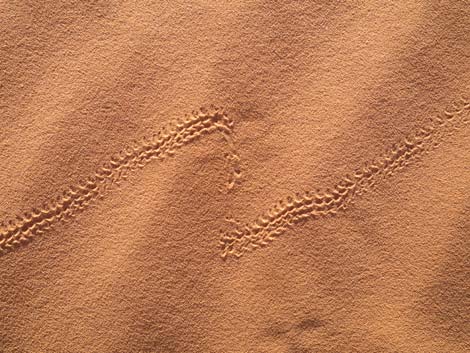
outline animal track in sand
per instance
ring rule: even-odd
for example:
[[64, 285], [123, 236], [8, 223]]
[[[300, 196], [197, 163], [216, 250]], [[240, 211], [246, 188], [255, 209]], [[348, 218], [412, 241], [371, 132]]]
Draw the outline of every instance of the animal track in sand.
[[[222, 258], [233, 256], [238, 258], [245, 253], [267, 245], [291, 227], [304, 221], [332, 215], [347, 208], [357, 197], [371, 189], [383, 179], [402, 169], [420, 156], [437, 147], [444, 137], [452, 135], [455, 130], [469, 123], [470, 102], [464, 99], [453, 105], [453, 111], [447, 111], [432, 119], [414, 134], [406, 138], [381, 157], [357, 170], [351, 175], [347, 175], [331, 188], [320, 192], [305, 192], [290, 196], [280, 201], [268, 212], [260, 216], [253, 222], [243, 226], [236, 221], [230, 220], [236, 224], [230, 232], [221, 232], [219, 243]], [[32, 240], [35, 236], [43, 234], [55, 224], [72, 217], [85, 208], [94, 200], [103, 196], [114, 185], [127, 178], [130, 172], [143, 167], [153, 159], [163, 159], [174, 154], [178, 149], [202, 136], [215, 132], [220, 132], [229, 146], [229, 152], [225, 154], [225, 159], [231, 170], [226, 187], [230, 189], [241, 179], [240, 159], [233, 146], [233, 121], [221, 110], [213, 109], [209, 111], [202, 110], [183, 120], [171, 123], [159, 132], [134, 144], [120, 152], [96, 171], [95, 175], [75, 187], [71, 187], [60, 196], [52, 200], [42, 208], [33, 210], [6, 222], [0, 223], [0, 255], [7, 253]]]
[[444, 137], [452, 135], [456, 129], [469, 124], [470, 101], [462, 98], [459, 102], [455, 103], [452, 111], [447, 111], [432, 119], [414, 134], [406, 138], [380, 158], [366, 164], [351, 175], [347, 175], [331, 188], [320, 192], [305, 192], [290, 196], [278, 202], [271, 210], [257, 218], [254, 222], [244, 225], [232, 219], [226, 219], [236, 225], [228, 232], [221, 231], [219, 243], [221, 250], [221, 255], [224, 259], [230, 256], [240, 257], [245, 253], [266, 246], [292, 226], [307, 220], [333, 215], [347, 207], [354, 199], [372, 188], [383, 179], [402, 169], [414, 160], [438, 146]]
[[221, 110], [213, 107], [208, 110], [203, 109], [182, 120], [172, 122], [157, 133], [134, 143], [134, 146], [126, 148], [97, 170], [94, 175], [82, 182], [77, 186], [72, 186], [61, 195], [49, 202], [40, 209], [34, 209], [29, 212], [8, 221], [0, 223], [0, 255], [7, 253], [31, 241], [35, 236], [43, 234], [55, 224], [62, 220], [66, 220], [85, 208], [94, 200], [103, 196], [114, 185], [127, 178], [130, 172], [143, 167], [153, 159], [163, 159], [174, 154], [181, 147], [205, 135], [215, 132], [220, 132], [229, 146], [229, 151], [225, 155], [226, 164], [232, 169], [226, 186], [230, 190], [237, 182], [241, 175], [239, 163], [240, 159], [234, 149], [232, 138], [233, 130], [233, 121]]

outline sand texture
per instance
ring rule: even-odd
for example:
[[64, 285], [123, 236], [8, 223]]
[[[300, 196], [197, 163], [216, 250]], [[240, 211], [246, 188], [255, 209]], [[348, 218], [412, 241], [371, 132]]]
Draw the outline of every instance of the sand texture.
[[127, 353], [314, 353], [319, 352], [470, 353], [470, 3], [464, 0], [412, 1], [21, 1], [0, 1], [0, 270], [0, 353]]

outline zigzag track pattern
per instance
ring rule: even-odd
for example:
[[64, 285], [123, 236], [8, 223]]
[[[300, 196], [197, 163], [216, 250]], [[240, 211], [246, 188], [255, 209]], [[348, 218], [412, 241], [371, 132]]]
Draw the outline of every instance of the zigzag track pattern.
[[[310, 192], [289, 196], [275, 205], [272, 210], [259, 217], [252, 223], [221, 234], [220, 243], [222, 257], [234, 256], [239, 257], [245, 253], [267, 245], [292, 226], [306, 220], [332, 215], [346, 208], [358, 196], [374, 187], [380, 180], [391, 175], [422, 155], [437, 147], [443, 138], [462, 126], [469, 125], [470, 102], [463, 99], [453, 106], [454, 111], [446, 111], [440, 116], [434, 118], [425, 126], [393, 148], [385, 155], [342, 179], [332, 188], [320, 193]], [[234, 153], [231, 136], [234, 122], [219, 109], [209, 111], [202, 110], [183, 120], [172, 123], [157, 133], [136, 143], [131, 147], [126, 148], [97, 170], [94, 175], [75, 187], [71, 187], [60, 196], [52, 200], [41, 209], [36, 209], [8, 221], [0, 223], [0, 256], [30, 242], [36, 236], [43, 234], [55, 224], [74, 216], [96, 199], [103, 196], [110, 187], [127, 178], [128, 174], [138, 168], [142, 168], [153, 159], [163, 159], [174, 154], [178, 149], [202, 136], [216, 131], [221, 132], [232, 151], [225, 156], [234, 169], [227, 186], [231, 189], [240, 176], [238, 155]]]
[[[97, 170], [94, 175], [75, 187], [71, 187], [57, 198], [50, 201], [40, 209], [36, 209], [8, 221], [0, 223], [0, 255], [7, 253], [31, 241], [34, 237], [42, 234], [58, 222], [70, 218], [82, 210], [98, 197], [102, 197], [109, 188], [127, 178], [128, 174], [138, 168], [142, 168], [153, 159], [163, 159], [174, 154], [176, 150], [204, 135], [220, 131], [232, 149], [231, 135], [233, 130], [233, 121], [222, 111], [214, 107], [209, 110], [201, 110], [182, 120], [173, 122], [157, 133], [134, 143], [134, 146], [126, 148]], [[235, 168], [234, 172], [230, 177], [228, 187], [231, 188], [239, 176], [238, 157], [232, 150], [225, 155], [228, 160]]]
[[446, 111], [439, 116], [432, 119], [429, 123], [414, 134], [405, 139], [382, 157], [370, 163], [339, 181], [335, 186], [322, 192], [307, 192], [290, 196], [276, 204], [270, 211], [256, 219], [253, 223], [242, 226], [240, 224], [229, 232], [221, 232], [220, 243], [222, 259], [231, 256], [240, 257], [245, 253], [266, 246], [292, 226], [306, 220], [333, 215], [347, 207], [358, 196], [374, 187], [381, 180], [391, 175], [422, 155], [437, 147], [445, 136], [450, 136], [456, 129], [469, 124], [470, 101], [463, 99], [454, 104], [452, 111]]

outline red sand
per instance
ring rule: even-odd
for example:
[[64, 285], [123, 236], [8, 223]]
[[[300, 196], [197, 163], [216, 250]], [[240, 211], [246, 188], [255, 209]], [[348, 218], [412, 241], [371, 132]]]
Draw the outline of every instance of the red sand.
[[466, 0], [379, 2], [245, 1], [139, 2], [84, 1], [55, 2], [4, 1], [0, 3], [0, 144], [0, 189], [0, 352], [470, 352], [470, 261], [470, 4]]

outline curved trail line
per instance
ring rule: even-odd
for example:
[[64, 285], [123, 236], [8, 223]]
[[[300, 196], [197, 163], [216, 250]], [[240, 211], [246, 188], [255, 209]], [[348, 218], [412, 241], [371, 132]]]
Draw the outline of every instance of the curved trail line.
[[394, 147], [383, 156], [375, 160], [342, 179], [333, 187], [322, 192], [306, 192], [287, 197], [279, 202], [268, 212], [258, 217], [253, 223], [244, 225], [230, 219], [226, 220], [237, 223], [234, 229], [228, 232], [221, 232], [220, 243], [221, 255], [224, 259], [230, 256], [240, 257], [245, 253], [267, 245], [291, 227], [309, 219], [314, 219], [331, 215], [335, 215], [338, 211], [345, 210], [357, 197], [371, 189], [383, 179], [402, 169], [414, 160], [438, 146], [444, 137], [450, 136], [459, 128], [469, 124], [470, 100], [462, 98], [459, 102], [455, 103], [450, 111], [445, 111], [441, 115], [431, 119], [426, 125]]
[[221, 110], [213, 107], [208, 110], [203, 109], [182, 120], [172, 122], [157, 133], [135, 142], [133, 146], [126, 148], [97, 170], [94, 175], [75, 187], [71, 187], [57, 198], [50, 201], [40, 209], [36, 209], [8, 221], [0, 223], [0, 255], [7, 253], [29, 242], [36, 236], [42, 234], [60, 221], [72, 217], [85, 208], [94, 200], [102, 197], [113, 186], [126, 179], [129, 173], [144, 166], [153, 159], [163, 159], [174, 154], [176, 150], [193, 141], [205, 135], [215, 132], [220, 132], [229, 146], [229, 152], [225, 154], [226, 162], [232, 170], [226, 186], [229, 190], [235, 185], [240, 177], [239, 158], [233, 147], [232, 135], [233, 131], [233, 121]]

